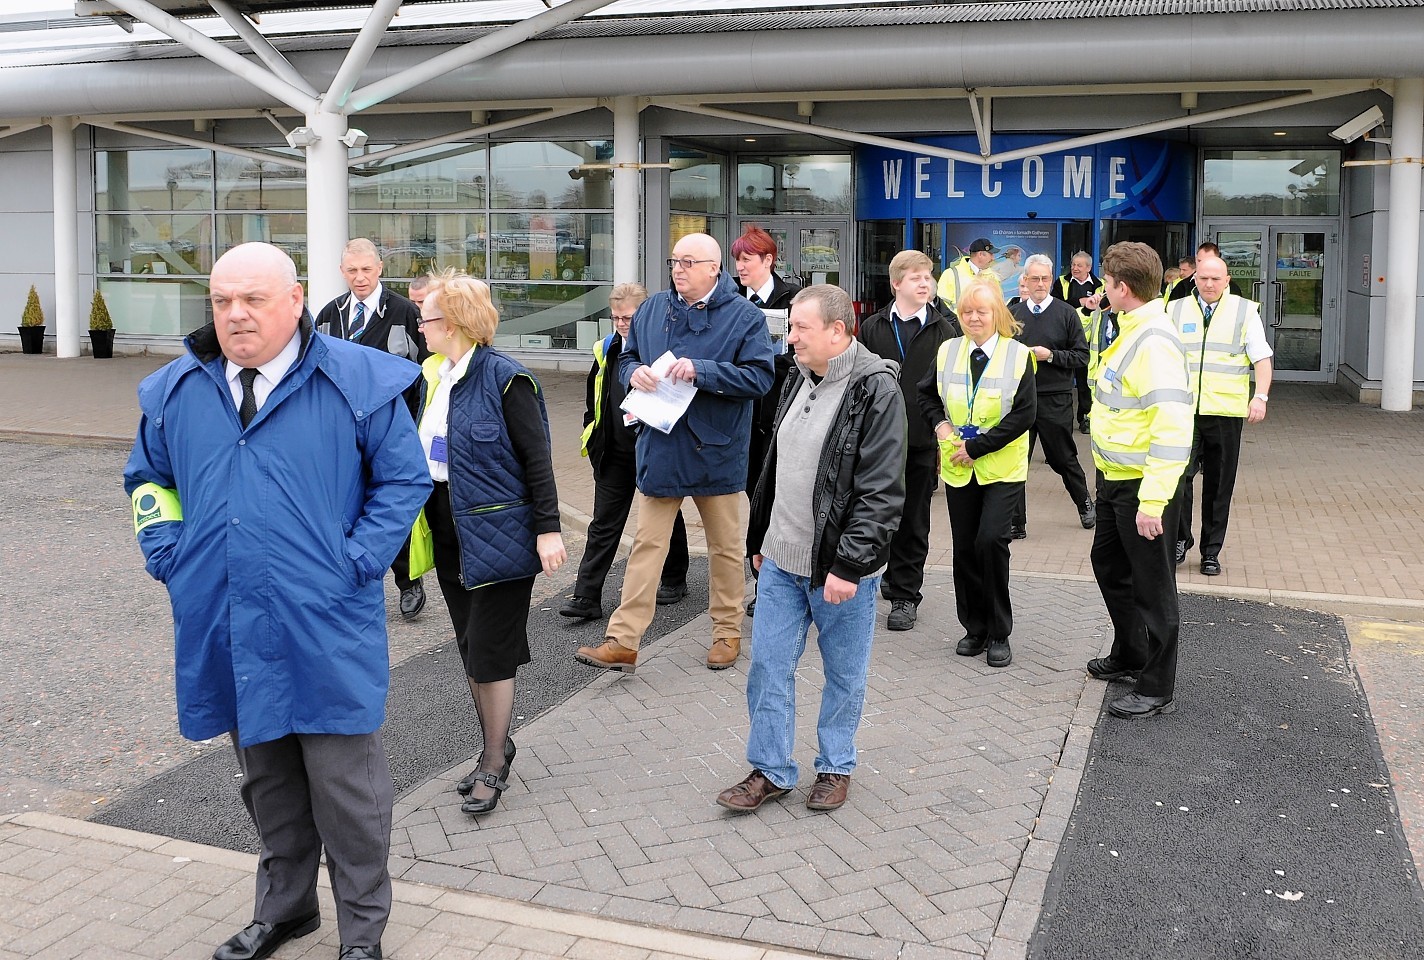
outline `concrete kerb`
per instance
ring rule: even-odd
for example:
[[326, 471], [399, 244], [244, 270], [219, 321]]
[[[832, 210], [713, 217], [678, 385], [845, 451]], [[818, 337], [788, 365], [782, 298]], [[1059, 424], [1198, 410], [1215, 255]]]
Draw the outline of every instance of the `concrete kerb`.
[[[432, 910], [499, 922], [526, 930], [552, 933], [692, 960], [792, 960], [816, 955], [736, 940], [692, 934], [513, 901], [492, 896], [395, 879], [393, 883], [395, 902], [428, 907]], [[256, 870], [257, 856], [45, 813], [29, 812], [0, 816], [1, 823], [75, 839], [139, 850], [174, 859], [214, 865], [250, 873]], [[324, 871], [319, 876], [318, 883], [329, 891], [329, 879]]]

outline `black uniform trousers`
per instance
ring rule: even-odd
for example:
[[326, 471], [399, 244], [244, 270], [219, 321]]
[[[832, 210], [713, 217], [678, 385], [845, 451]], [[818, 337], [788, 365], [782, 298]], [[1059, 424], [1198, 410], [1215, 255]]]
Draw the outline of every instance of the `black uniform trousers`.
[[1075, 368], [1073, 372], [1077, 402], [1077, 421], [1089, 416], [1092, 405], [1092, 391], [1089, 383], [1088, 370], [1086, 366]]
[[1091, 555], [1093, 569], [1114, 629], [1111, 659], [1125, 668], [1140, 671], [1135, 691], [1149, 697], [1171, 696], [1174, 691], [1180, 625], [1175, 574], [1174, 546], [1170, 531], [1176, 529], [1178, 496], [1169, 502], [1162, 518], [1164, 534], [1150, 541], [1139, 535], [1136, 524], [1140, 479], [1116, 481], [1104, 478], [1098, 483], [1097, 520]]
[[[1086, 480], [1078, 455], [1074, 433], [1073, 410], [1073, 393], [1065, 391], [1037, 395], [1037, 415], [1029, 437], [1029, 454], [1031, 459], [1035, 442], [1041, 442], [1050, 468], [1059, 475], [1076, 511], [1081, 512], [1089, 497]], [[1017, 505], [1014, 522], [1018, 526], [1026, 525], [1026, 497], [1021, 496]]]
[[938, 451], [936, 447], [920, 449], [911, 447], [907, 451], [905, 470], [905, 499], [900, 526], [892, 538], [881, 588], [882, 597], [890, 601], [909, 601], [917, 605], [921, 602], [925, 563], [928, 555], [932, 497], [938, 478]]
[[[595, 487], [593, 516], [588, 528], [585, 547], [574, 591], [576, 596], [600, 603], [607, 574], [615, 559], [636, 491], [636, 461], [634, 456], [612, 451], [604, 453], [595, 472]], [[689, 563], [687, 536], [683, 517], [680, 511], [675, 520], [669, 550], [661, 572], [661, 583], [667, 585], [685, 584]]]
[[1193, 479], [1199, 472], [1202, 477], [1202, 505], [1200, 555], [1204, 557], [1217, 557], [1223, 548], [1238, 466], [1244, 418], [1198, 414], [1195, 418], [1192, 452], [1183, 481], [1176, 539], [1192, 544], [1193, 492]]
[[236, 731], [230, 735], [242, 775], [241, 796], [260, 838], [253, 920], [277, 924], [318, 912], [317, 880], [321, 852], [325, 848], [341, 943], [347, 946], [373, 946], [379, 943], [391, 910], [392, 890], [388, 864], [394, 794], [393, 783], [380, 731], [361, 735], [296, 734], [248, 747], [239, 747]]
[[412, 579], [409, 575], [409, 561], [411, 542], [408, 536], [393, 561], [390, 568], [397, 588], [401, 591], [405, 591], [415, 585], [418, 579]]
[[1010, 546], [1010, 524], [1023, 495], [1024, 482], [1000, 482], [981, 484], [972, 476], [964, 487], [945, 487], [952, 537], [952, 559], [957, 615], [967, 634], [982, 639], [1009, 639], [1013, 625], [1009, 586]]

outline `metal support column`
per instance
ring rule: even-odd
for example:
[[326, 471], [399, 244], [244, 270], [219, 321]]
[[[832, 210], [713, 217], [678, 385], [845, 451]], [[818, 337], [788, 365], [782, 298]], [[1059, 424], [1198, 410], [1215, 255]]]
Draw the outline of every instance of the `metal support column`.
[[54, 261], [56, 356], [66, 358], [80, 356], [80, 318], [77, 282], [78, 274], [78, 216], [77, 169], [74, 117], [51, 117], [53, 184]]
[[346, 288], [340, 272], [340, 262], [343, 248], [349, 238], [348, 150], [341, 138], [347, 134], [348, 122], [344, 115], [322, 111], [307, 115], [307, 124], [319, 139], [307, 146], [308, 301], [313, 315], [326, 303], [345, 292]]
[[639, 212], [641, 173], [637, 166], [639, 159], [639, 110], [636, 97], [622, 96], [611, 99], [610, 105], [613, 116], [613, 279], [615, 283], [635, 282], [638, 278]]
[[1386, 253], [1385, 318], [1381, 404], [1383, 410], [1406, 411], [1411, 409], [1415, 369], [1419, 279], [1417, 274], [1420, 252], [1421, 211], [1421, 159], [1424, 155], [1424, 78], [1397, 79], [1394, 92], [1390, 150], [1395, 162], [1390, 168], [1388, 242]]

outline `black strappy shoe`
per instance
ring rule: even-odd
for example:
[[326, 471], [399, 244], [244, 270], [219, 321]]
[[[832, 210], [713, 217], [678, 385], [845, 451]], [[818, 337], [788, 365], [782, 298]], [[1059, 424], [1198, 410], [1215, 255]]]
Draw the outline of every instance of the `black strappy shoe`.
[[[476, 782], [484, 782], [479, 766], [483, 759], [483, 752], [476, 767], [460, 781], [456, 784], [455, 791], [464, 797], [470, 794]], [[507, 738], [504, 751], [505, 764], [499, 780], [507, 780], [511, 766], [517, 752], [517, 748], [512, 738]]]

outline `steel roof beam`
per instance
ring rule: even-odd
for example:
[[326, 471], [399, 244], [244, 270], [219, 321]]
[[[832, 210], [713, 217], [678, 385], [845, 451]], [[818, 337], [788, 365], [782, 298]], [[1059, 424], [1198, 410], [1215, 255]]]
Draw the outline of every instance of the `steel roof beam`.
[[88, 125], [126, 134], [238, 156], [263, 162], [278, 162], [295, 168], [306, 169], [307, 165], [303, 158], [266, 151], [246, 148], [138, 127], [101, 118], [81, 117], [78, 121]]
[[245, 14], [235, 8], [226, 0], [207, 0], [211, 7], [247, 44], [252, 50], [272, 71], [275, 75], [312, 97], [318, 97], [318, 91], [300, 74], [286, 57], [276, 49]]
[[368, 18], [355, 38], [333, 80], [323, 101], [324, 107], [331, 112], [348, 113], [347, 104], [352, 92], [379, 45], [391, 20], [404, 0], [377, 0]]
[[405, 144], [351, 158], [347, 166], [354, 168], [409, 153], [473, 137], [482, 137], [512, 129], [585, 111], [600, 105], [594, 102], [585, 105], [555, 108], [538, 113], [480, 126], [412, 143]]

